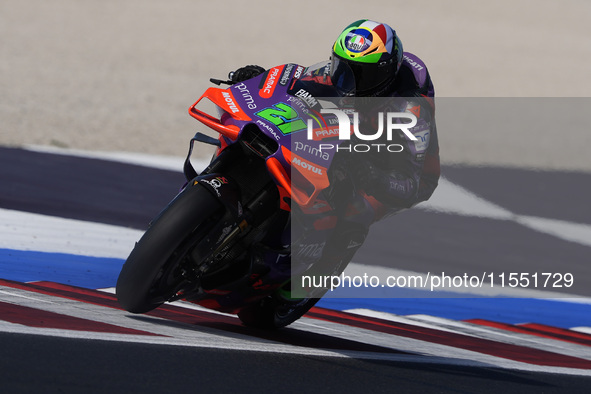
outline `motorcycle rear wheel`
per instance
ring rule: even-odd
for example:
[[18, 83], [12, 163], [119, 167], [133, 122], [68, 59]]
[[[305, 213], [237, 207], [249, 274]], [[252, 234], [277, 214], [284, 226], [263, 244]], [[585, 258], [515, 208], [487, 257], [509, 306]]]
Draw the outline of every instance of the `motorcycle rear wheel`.
[[180, 273], [180, 266], [185, 255], [187, 248], [207, 236], [212, 227], [220, 220], [225, 210], [219, 201], [207, 190], [201, 186], [197, 185], [188, 187], [175, 198], [150, 225], [148, 229], [142, 237], [136, 244], [123, 266], [116, 285], [116, 294], [120, 305], [126, 310], [133, 313], [144, 313], [156, 308], [165, 302], [175, 297], [186, 281]]
[[277, 329], [285, 327], [291, 324], [300, 318], [306, 313], [318, 302], [320, 298], [305, 298], [298, 300], [288, 300], [275, 295], [265, 298], [259, 302], [242, 310], [238, 313], [238, 317], [245, 326], [267, 329]]

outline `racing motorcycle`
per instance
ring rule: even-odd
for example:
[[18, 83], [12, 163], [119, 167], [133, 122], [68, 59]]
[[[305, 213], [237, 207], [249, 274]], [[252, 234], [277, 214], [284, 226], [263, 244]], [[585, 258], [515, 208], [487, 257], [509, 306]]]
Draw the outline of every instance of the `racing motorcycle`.
[[[238, 83], [211, 79], [215, 84], [228, 83], [230, 88], [210, 87], [189, 109], [190, 115], [220, 135], [216, 138], [198, 132], [191, 141], [184, 169], [187, 182], [178, 194], [152, 222], [123, 265], [116, 286], [117, 300], [125, 310], [134, 313], [145, 313], [166, 302], [185, 300], [213, 310], [236, 314], [245, 325], [266, 328], [279, 328], [290, 324], [305, 314], [325, 292], [327, 288], [300, 285], [300, 278], [307, 273], [339, 274], [354, 252], [333, 240], [338, 217], [345, 208], [337, 196], [350, 195], [354, 187], [345, 170], [346, 160], [339, 161], [335, 151], [325, 146], [336, 146], [338, 130], [335, 120], [319, 111], [319, 102], [311, 92], [333, 97], [344, 97], [343, 90], [326, 83], [326, 63], [306, 68], [296, 64], [286, 64], [272, 68], [252, 79]], [[198, 174], [190, 162], [195, 142], [214, 145], [215, 152], [209, 165]], [[347, 238], [339, 235], [338, 239], [354, 240], [359, 246], [365, 238], [364, 226], [343, 225]], [[215, 105], [218, 114], [211, 114], [200, 108], [207, 99]]]

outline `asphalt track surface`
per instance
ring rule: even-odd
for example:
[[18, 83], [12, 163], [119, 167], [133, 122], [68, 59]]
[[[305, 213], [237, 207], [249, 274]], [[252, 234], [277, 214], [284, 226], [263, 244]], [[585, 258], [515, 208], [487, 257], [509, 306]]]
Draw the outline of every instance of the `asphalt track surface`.
[[[179, 390], [231, 392], [279, 391], [284, 392], [368, 392], [570, 392], [587, 392], [591, 379], [587, 376], [496, 368], [485, 364], [473, 365], [405, 360], [354, 357], [327, 357], [322, 355], [225, 349], [176, 345], [137, 343], [81, 337], [59, 337], [40, 335], [24, 330], [20, 332], [4, 332], [0, 334], [3, 350], [0, 362], [3, 392], [175, 392]], [[0, 148], [0, 208], [143, 229], [151, 218], [173, 197], [183, 180], [179, 172], [128, 165], [109, 161], [50, 154], [18, 149]], [[588, 246], [537, 233], [509, 221], [451, 215], [420, 210], [398, 215], [395, 225], [375, 228], [361, 259], [380, 245], [380, 236], [392, 237], [402, 244], [411, 246], [398, 251], [413, 254], [414, 260], [399, 258], [400, 268], [440, 271], [442, 266], [462, 273], [475, 264], [500, 270], [509, 270], [516, 261], [534, 261], [550, 269], [560, 265], [561, 269], [575, 272], [580, 285], [570, 290], [574, 294], [588, 297], [591, 280], [588, 269], [583, 263], [588, 261]], [[559, 188], [547, 188], [542, 199], [537, 188], [544, 184], [589, 185], [591, 175], [579, 173], [547, 172], [539, 173], [489, 168], [444, 168], [446, 176], [510, 209], [524, 215], [589, 224], [588, 193], [566, 194]], [[228, 341], [244, 335], [314, 346], [380, 353], [379, 344], [363, 344], [290, 328], [272, 336], [220, 321], [191, 327], [177, 322], [165, 323], [142, 317], [136, 319], [142, 323], [171, 325], [171, 328], [199, 332], [222, 328], [230, 332]], [[566, 200], [565, 209], [557, 210], [553, 202]], [[521, 193], [506, 193], [498, 185], [513, 191], [518, 185]], [[492, 242], [498, 244], [483, 252], [482, 247]], [[402, 356], [406, 353], [402, 347], [398, 351]], [[417, 237], [424, 241], [415, 245]], [[12, 282], [3, 285], [21, 286]], [[422, 247], [427, 239], [429, 247]], [[497, 237], [504, 233], [507, 239]]]
[[29, 335], [1, 334], [3, 349], [1, 360], [4, 393], [30, 392], [59, 393], [73, 392], [100, 393], [137, 392], [163, 393], [184, 391], [193, 392], [282, 392], [286, 393], [323, 392], [362, 393], [366, 392], [435, 393], [490, 393], [509, 392], [554, 393], [587, 393], [590, 381], [588, 377], [579, 377], [509, 371], [489, 368], [350, 359], [328, 359], [321, 357], [224, 350], [199, 349], [180, 347], [58, 338]]

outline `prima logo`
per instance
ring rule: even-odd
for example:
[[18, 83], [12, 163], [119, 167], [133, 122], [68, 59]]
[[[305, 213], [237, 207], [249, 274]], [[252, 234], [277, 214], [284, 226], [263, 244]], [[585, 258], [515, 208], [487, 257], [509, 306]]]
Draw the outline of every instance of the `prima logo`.
[[299, 142], [295, 142], [294, 149], [295, 152], [302, 151], [323, 160], [328, 160], [330, 159], [330, 155], [313, 146]]
[[247, 86], [243, 82], [235, 86], [235, 87], [241, 94], [243, 99], [247, 105], [248, 108], [252, 110], [256, 109], [257, 107], [251, 94]]

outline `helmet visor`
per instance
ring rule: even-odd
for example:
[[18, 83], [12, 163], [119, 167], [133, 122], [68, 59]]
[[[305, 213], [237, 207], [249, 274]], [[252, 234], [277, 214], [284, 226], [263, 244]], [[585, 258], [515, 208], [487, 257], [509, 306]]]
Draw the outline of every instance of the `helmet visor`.
[[[395, 75], [395, 67], [392, 66], [392, 62], [366, 63], [352, 61], [342, 58], [333, 52], [331, 67], [331, 78], [334, 85], [338, 87], [339, 81], [345, 75], [353, 75], [354, 79], [355, 94], [358, 95], [370, 94], [386, 82], [392, 80]], [[347, 82], [350, 86], [352, 82]]]
[[333, 55], [330, 65], [329, 75], [331, 83], [341, 96], [351, 96], [355, 95], [357, 90], [355, 73], [347, 63]]

